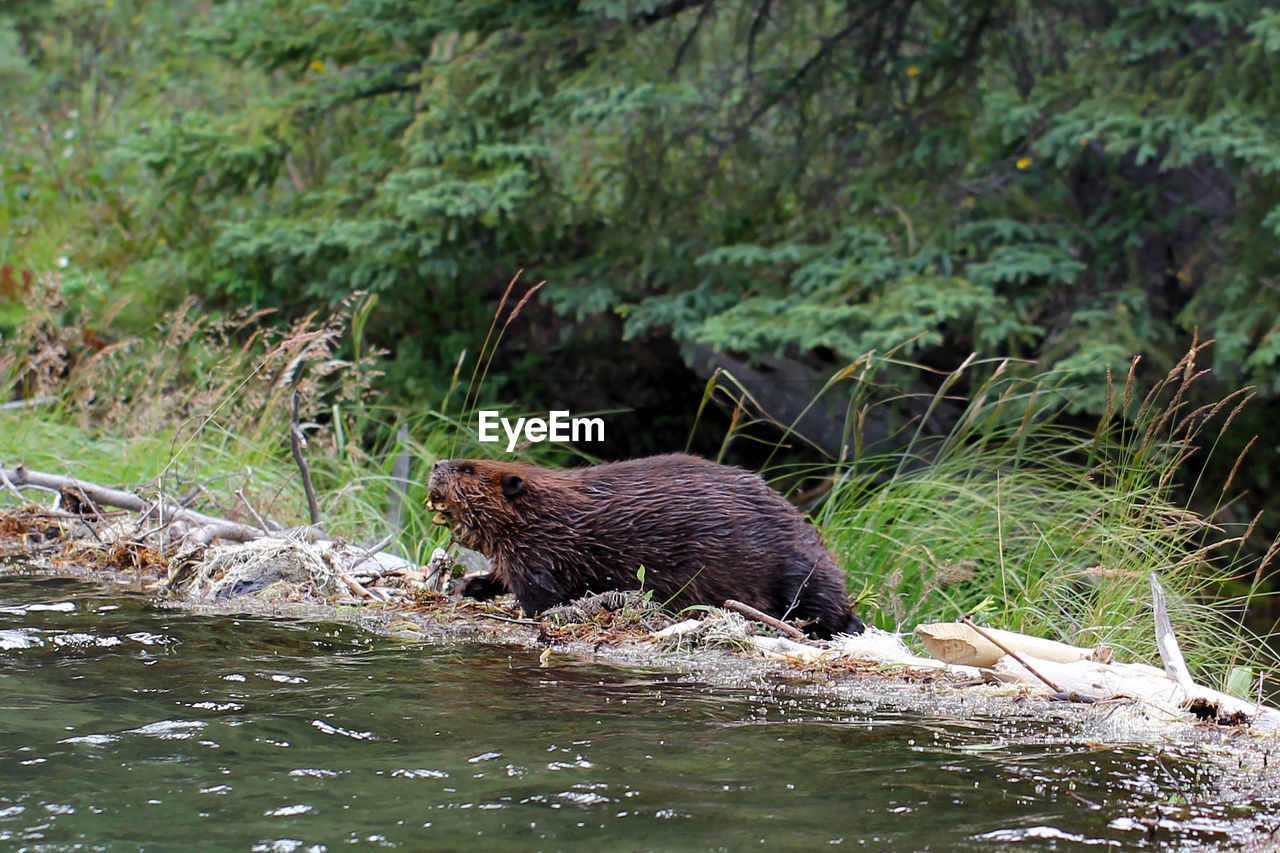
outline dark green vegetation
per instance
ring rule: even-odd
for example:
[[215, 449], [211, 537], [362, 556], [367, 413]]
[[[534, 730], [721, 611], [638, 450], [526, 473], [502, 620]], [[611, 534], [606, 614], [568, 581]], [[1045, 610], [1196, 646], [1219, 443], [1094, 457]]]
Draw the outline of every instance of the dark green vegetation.
[[[350, 329], [310, 367], [306, 419], [316, 421], [318, 478], [335, 502], [361, 495], [359, 512], [329, 510], [355, 535], [380, 512], [404, 406], [455, 413], [495, 307], [515, 268], [545, 285], [509, 327], [483, 389], [487, 397], [527, 408], [628, 409], [608, 421], [620, 455], [682, 444], [717, 351], [774, 368], [748, 390], [774, 416], [841, 370], [819, 418], [836, 436], [818, 445], [850, 463], [823, 511], [828, 533], [855, 580], [881, 592], [885, 625], [909, 615], [947, 618], [992, 596], [1003, 619], [1034, 615], [1038, 630], [1070, 636], [1096, 628], [1133, 633], [1118, 644], [1146, 650], [1134, 621], [1145, 571], [1187, 569], [1178, 593], [1187, 605], [1228, 575], [1243, 575], [1245, 596], [1280, 524], [1275, 484], [1280, 404], [1280, 268], [1273, 248], [1280, 225], [1280, 8], [1261, 3], [966, 2], [498, 2], [11, 0], [0, 8], [0, 85], [8, 117], [0, 132], [0, 326], [19, 396], [54, 390], [68, 405], [61, 414], [97, 437], [117, 426], [181, 454], [211, 442], [280, 459], [289, 341], [304, 347], [310, 324], [239, 350], [258, 324], [219, 319], [197, 335], [170, 315], [161, 336], [150, 325], [194, 295], [185, 317], [272, 308], [281, 328], [349, 301]], [[1191, 347], [1196, 332], [1217, 342], [1196, 357], [1212, 374], [1139, 405]], [[408, 440], [423, 457], [455, 450], [458, 431], [434, 415], [417, 414]], [[177, 470], [194, 481], [210, 472], [187, 459], [140, 467], [139, 481]], [[1255, 384], [1258, 399], [1238, 413], [1232, 393]], [[725, 428], [714, 422], [697, 447], [713, 453]], [[9, 441], [39, 445], [44, 433], [11, 429]], [[1206, 559], [1213, 539], [1245, 553]], [[731, 451], [760, 462], [752, 441], [736, 440]], [[1040, 566], [1062, 568], [1047, 597]], [[1248, 463], [1238, 455], [1253, 433], [1263, 435]], [[316, 377], [330, 355], [350, 364]], [[1189, 456], [1192, 439], [1219, 452]]]
[[[1191, 330], [1216, 340], [1215, 373], [1222, 385], [1258, 384], [1270, 401], [1280, 389], [1280, 292], [1274, 246], [1280, 216], [1279, 65], [1280, 12], [1270, 4], [1139, 2], [639, 2], [135, 2], [131, 0], [8, 2], [0, 24], [11, 116], [4, 132], [3, 263], [39, 273], [68, 258], [68, 284], [108, 299], [124, 290], [162, 301], [193, 291], [213, 305], [279, 307], [292, 314], [335, 303], [360, 288], [380, 295], [369, 330], [394, 348], [397, 389], [437, 395], [462, 350], [473, 349], [513, 268], [549, 283], [521, 338], [509, 340], [508, 379], [521, 384], [570, 376], [560, 357], [610, 352], [619, 338], [659, 337], [746, 352], [818, 352], [837, 361], [905, 345], [905, 354], [950, 369], [968, 354], [1042, 357], [1055, 366], [1086, 366], [1097, 381], [1077, 405], [1101, 414], [1105, 367], [1124, 372], [1132, 353], [1149, 354], [1157, 376], [1186, 350]], [[570, 396], [604, 395], [600, 388], [573, 388]]]

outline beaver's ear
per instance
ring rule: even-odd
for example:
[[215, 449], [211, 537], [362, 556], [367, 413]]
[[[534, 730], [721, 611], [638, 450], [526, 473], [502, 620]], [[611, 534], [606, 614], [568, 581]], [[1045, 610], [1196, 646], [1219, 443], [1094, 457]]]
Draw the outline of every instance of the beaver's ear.
[[518, 474], [508, 473], [501, 476], [501, 484], [503, 495], [509, 499], [513, 499], [525, 490], [525, 481]]

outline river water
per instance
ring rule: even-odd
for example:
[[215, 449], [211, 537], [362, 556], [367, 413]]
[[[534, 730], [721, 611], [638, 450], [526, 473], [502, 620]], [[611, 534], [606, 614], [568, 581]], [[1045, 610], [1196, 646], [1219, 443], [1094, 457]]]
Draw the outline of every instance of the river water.
[[0, 850], [328, 850], [382, 848], [413, 850], [982, 850], [1213, 849], [1231, 846], [1230, 828], [1266, 809], [1259, 803], [1193, 805], [1216, 771], [1167, 749], [1091, 746], [1066, 740], [1051, 722], [944, 721], [834, 702], [765, 685], [749, 690], [711, 688], [665, 668], [641, 669], [568, 662], [540, 666], [537, 651], [488, 645], [411, 644], [375, 636], [349, 624], [203, 616], [153, 606], [148, 599], [65, 579], [10, 572], [0, 574]]

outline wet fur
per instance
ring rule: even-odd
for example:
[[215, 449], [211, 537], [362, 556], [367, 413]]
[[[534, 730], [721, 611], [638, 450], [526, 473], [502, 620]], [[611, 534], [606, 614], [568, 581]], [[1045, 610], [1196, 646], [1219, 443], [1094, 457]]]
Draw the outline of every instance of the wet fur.
[[864, 625], [850, 612], [843, 573], [836, 567], [817, 530], [791, 505], [754, 473], [685, 455], [665, 455], [560, 472], [519, 463], [481, 460], [448, 460], [437, 463], [429, 481], [431, 504], [451, 517], [456, 538], [490, 558], [494, 573], [466, 581], [462, 593], [486, 598], [508, 588], [531, 616], [591, 592], [639, 588], [638, 568], [645, 567], [644, 588], [673, 611], [695, 604], [720, 605], [726, 598], [738, 599], [771, 615], [801, 622], [813, 636], [828, 637], [837, 632], [860, 633]]

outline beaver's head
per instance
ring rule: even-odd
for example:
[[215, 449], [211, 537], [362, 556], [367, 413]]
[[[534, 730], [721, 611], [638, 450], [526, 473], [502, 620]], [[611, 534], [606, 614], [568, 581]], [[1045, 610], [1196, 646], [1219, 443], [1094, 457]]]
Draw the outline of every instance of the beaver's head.
[[527, 472], [521, 466], [486, 460], [452, 459], [435, 462], [428, 483], [427, 508], [435, 512], [434, 523], [452, 526], [456, 537], [465, 545], [487, 553], [490, 543], [508, 538], [523, 524], [516, 505], [527, 489]]

